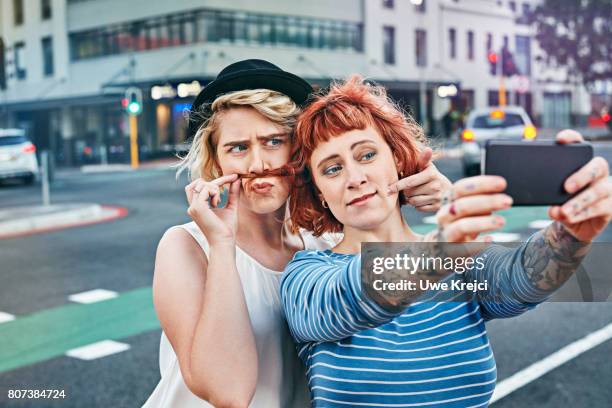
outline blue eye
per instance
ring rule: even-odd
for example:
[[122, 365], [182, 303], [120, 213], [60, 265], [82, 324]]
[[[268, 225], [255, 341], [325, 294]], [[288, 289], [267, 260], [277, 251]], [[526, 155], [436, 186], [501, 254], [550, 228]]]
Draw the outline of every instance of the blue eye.
[[279, 138], [274, 138], [272, 139], [268, 139], [270, 140], [266, 141], [266, 145], [273, 147], [283, 144], [284, 140]]
[[365, 154], [360, 158], [363, 160], [370, 160], [375, 157], [377, 153], [374, 151], [372, 151]]
[[323, 174], [328, 176], [332, 176], [336, 174], [341, 170], [341, 166], [338, 165], [334, 165], [329, 167], [323, 171]]
[[240, 153], [246, 150], [247, 148], [247, 146], [243, 144], [239, 144], [232, 147], [229, 151], [231, 153]]

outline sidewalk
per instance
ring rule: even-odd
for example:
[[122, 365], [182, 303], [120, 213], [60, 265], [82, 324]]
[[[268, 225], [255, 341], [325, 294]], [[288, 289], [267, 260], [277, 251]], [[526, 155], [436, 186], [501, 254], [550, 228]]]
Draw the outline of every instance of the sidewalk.
[[[80, 171], [83, 173], [96, 173], [109, 172], [134, 171], [129, 164], [95, 164], [93, 165], [87, 165], [81, 166]], [[173, 165], [177, 164], [179, 161], [175, 158], [165, 158], [149, 161], [141, 162], [137, 170], [148, 170], [153, 169], [162, 170], [171, 169]]]
[[113, 207], [90, 203], [78, 203], [76, 204], [62, 204], [46, 206], [34, 206], [16, 207], [0, 209], [0, 239], [6, 239], [75, 227], [110, 221], [127, 215], [127, 209], [119, 207]]

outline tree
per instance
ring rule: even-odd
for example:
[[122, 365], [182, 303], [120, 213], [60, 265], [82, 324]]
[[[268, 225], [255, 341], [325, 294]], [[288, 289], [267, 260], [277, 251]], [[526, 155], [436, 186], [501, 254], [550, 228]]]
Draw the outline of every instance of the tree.
[[544, 0], [529, 16], [531, 23], [535, 24], [537, 33], [535, 37], [540, 47], [546, 55], [542, 58], [549, 67], [565, 67], [569, 76], [576, 80], [581, 80], [586, 87], [591, 86], [597, 80], [612, 80], [612, 0]]

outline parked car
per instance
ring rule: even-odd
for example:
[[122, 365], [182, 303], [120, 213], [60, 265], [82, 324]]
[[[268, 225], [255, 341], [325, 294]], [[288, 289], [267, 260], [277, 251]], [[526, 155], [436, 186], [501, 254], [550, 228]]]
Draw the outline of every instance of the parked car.
[[505, 106], [503, 107], [491, 107], [483, 109], [477, 109], [472, 111], [467, 118], [465, 127], [461, 133], [463, 157], [463, 166], [464, 174], [468, 176], [480, 173], [482, 152], [482, 149], [486, 141], [490, 139], [511, 139], [515, 140], [519, 139], [532, 140], [536, 138], [537, 134], [537, 130], [528, 115], [522, 107], [518, 106]]
[[20, 178], [27, 184], [32, 184], [38, 177], [39, 172], [35, 146], [27, 138], [23, 129], [0, 129], [0, 179], [16, 178]]

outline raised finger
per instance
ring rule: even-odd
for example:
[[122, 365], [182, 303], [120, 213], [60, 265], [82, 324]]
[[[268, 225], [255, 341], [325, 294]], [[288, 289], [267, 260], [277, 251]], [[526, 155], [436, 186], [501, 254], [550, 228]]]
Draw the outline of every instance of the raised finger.
[[437, 202], [434, 204], [424, 205], [416, 207], [415, 207], [418, 211], [425, 212], [435, 212], [439, 210], [439, 206]]
[[[416, 188], [409, 190], [407, 197], [417, 196], [422, 195], [436, 195], [440, 194], [441, 190], [441, 185], [438, 183], [427, 183]], [[406, 194], [406, 192], [403, 193]]]
[[612, 197], [606, 197], [585, 208], [580, 212], [572, 216], [568, 217], [568, 221], [573, 224], [579, 223], [592, 218], [595, 218], [604, 216], [609, 217], [610, 215], [610, 210], [612, 207]]
[[419, 155], [418, 162], [418, 168], [420, 169], [424, 169], [430, 165], [433, 154], [433, 150], [428, 147], [424, 147], [421, 151]]
[[462, 218], [450, 224], [444, 228], [445, 237], [450, 242], [462, 242], [470, 236], [476, 235], [484, 232], [488, 232], [496, 230], [502, 227], [505, 223], [505, 218], [499, 215], [493, 215], [491, 216], [481, 216]]
[[497, 193], [499, 194], [483, 195], [469, 196], [458, 199], [452, 203], [444, 206], [440, 211], [438, 215], [438, 224], [444, 224], [449, 223], [461, 218], [466, 217], [480, 215], [487, 215], [493, 212], [510, 208], [513, 201], [511, 197], [505, 194]]
[[603, 158], [598, 156], [594, 158], [576, 172], [567, 178], [564, 184], [564, 187], [567, 192], [571, 194], [600, 179], [609, 177], [609, 166], [607, 161]]
[[209, 207], [215, 207], [219, 204], [221, 196], [220, 190], [219, 186], [208, 182], [204, 182], [203, 184], [197, 185], [195, 186], [196, 191], [194, 199], [200, 202], [206, 202]]
[[563, 214], [570, 218], [570, 219], [580, 212], [584, 210], [594, 203], [611, 195], [612, 186], [606, 178], [597, 182], [567, 202], [562, 207]]
[[221, 186], [230, 183], [234, 181], [238, 178], [238, 176], [235, 172], [231, 174], [222, 176], [218, 178], [211, 181], [209, 182], [216, 185]]
[[557, 133], [556, 138], [556, 142], [560, 144], [577, 143], [584, 142], [583, 136], [578, 132], [572, 129], [564, 129]]
[[429, 182], [435, 178], [435, 170], [433, 166], [431, 166], [417, 173], [407, 177], [401, 179], [389, 185], [388, 193], [393, 194], [403, 190], [409, 189], [420, 186]]
[[411, 205], [415, 207], [420, 207], [436, 203], [439, 199], [435, 196], [431, 195], [418, 195], [416, 196], [412, 196], [407, 199], [407, 202]]
[[504, 178], [500, 176], [483, 175], [460, 179], [453, 185], [452, 190], [454, 194], [454, 199], [456, 199], [467, 196], [483, 194], [487, 194], [500, 193], [505, 190], [507, 184]]

